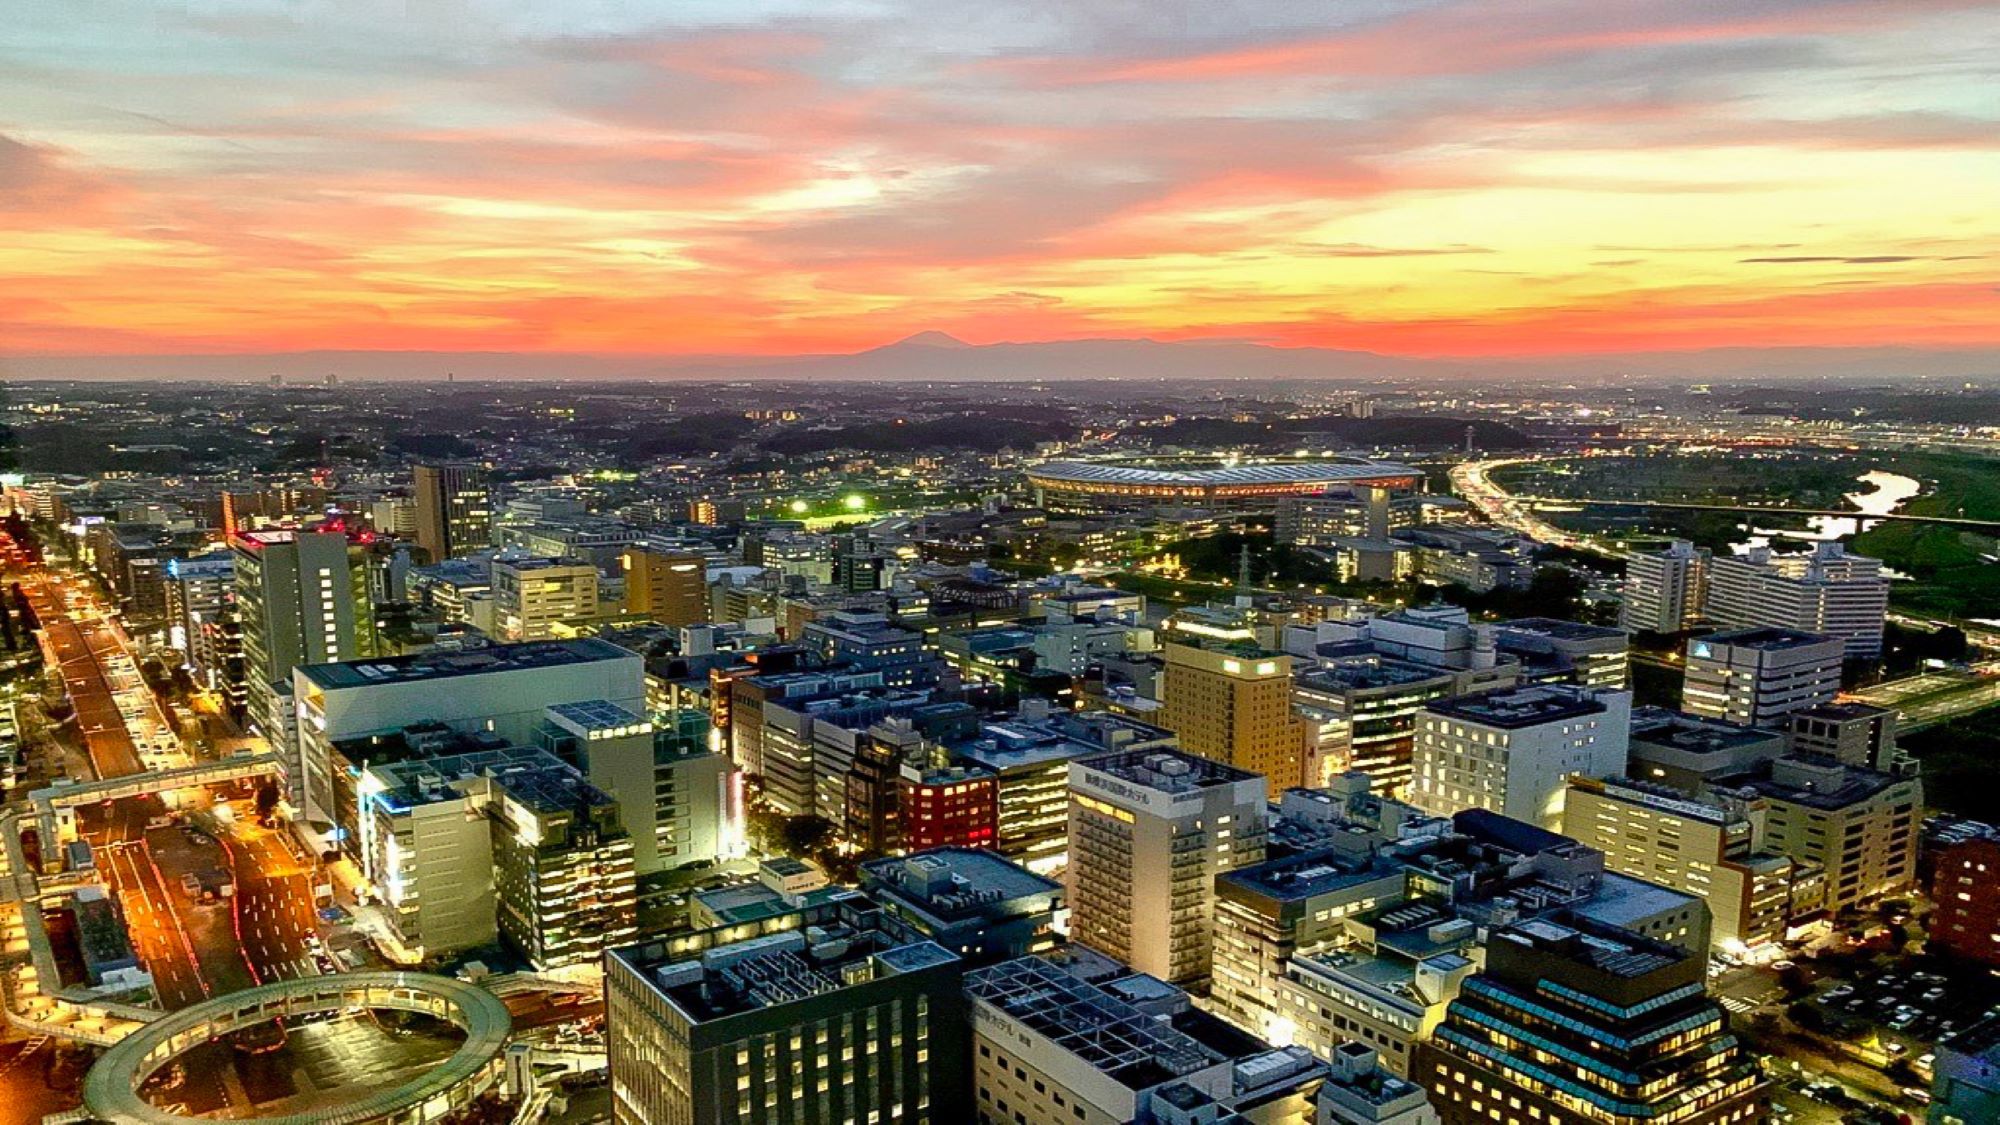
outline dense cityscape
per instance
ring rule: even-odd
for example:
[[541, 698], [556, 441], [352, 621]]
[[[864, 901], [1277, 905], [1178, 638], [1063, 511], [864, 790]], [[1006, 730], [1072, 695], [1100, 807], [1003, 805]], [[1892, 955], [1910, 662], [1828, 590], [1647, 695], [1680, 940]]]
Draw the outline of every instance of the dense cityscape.
[[1388, 1124], [1993, 1120], [2000, 1101], [1999, 735], [2000, 623], [1992, 612], [2000, 497], [2000, 390], [1988, 385], [1488, 385], [1400, 380], [951, 383], [956, 348], [936, 347], [934, 383], [716, 383], [18, 382], [10, 388], [4, 615], [6, 1101], [26, 1121], [939, 1121]]
[[0, 1125], [2000, 1125], [2000, 162], [2000, 4], [1931, 0], [10, 0], [0, 7]]

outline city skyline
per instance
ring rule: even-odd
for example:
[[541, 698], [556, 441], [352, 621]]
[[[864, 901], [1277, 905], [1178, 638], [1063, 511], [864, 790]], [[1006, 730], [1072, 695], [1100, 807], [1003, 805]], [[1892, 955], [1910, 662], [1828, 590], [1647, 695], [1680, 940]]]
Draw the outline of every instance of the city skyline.
[[1989, 104], [2000, 18], [1974, 4], [1770, 3], [1698, 10], [1667, 4], [1256, 5], [1224, 11], [1089, 6], [627, 5], [283, 6], [245, 1], [198, 13], [141, 3], [27, 4], [0, 42], [0, 229], [0, 357], [294, 352], [319, 349], [774, 356], [857, 352], [930, 330], [975, 343], [1102, 339], [1231, 340], [1421, 356], [1587, 355], [1736, 347], [1910, 348], [1977, 357], [1995, 345], [1995, 219], [1970, 187], [2000, 170]]

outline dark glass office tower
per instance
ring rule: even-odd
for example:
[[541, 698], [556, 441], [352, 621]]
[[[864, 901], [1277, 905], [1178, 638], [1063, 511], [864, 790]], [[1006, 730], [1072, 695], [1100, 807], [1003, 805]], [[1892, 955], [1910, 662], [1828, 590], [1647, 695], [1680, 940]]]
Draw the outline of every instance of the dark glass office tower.
[[1562, 915], [1516, 924], [1492, 934], [1485, 971], [1469, 979], [1428, 1042], [1419, 1047], [1410, 1077], [1429, 1088], [1444, 1125], [1623, 1125], [1717, 1125], [1768, 1120], [1766, 1085], [1757, 1063], [1729, 1030], [1726, 1012], [1706, 994], [1704, 958], [1626, 931]]

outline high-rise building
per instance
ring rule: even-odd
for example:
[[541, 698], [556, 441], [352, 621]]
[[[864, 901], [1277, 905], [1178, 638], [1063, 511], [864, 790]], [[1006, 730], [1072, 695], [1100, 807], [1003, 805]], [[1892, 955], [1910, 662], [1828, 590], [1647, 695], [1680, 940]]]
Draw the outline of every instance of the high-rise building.
[[1838, 540], [1819, 543], [1809, 555], [1776, 555], [1767, 547], [1755, 548], [1745, 555], [1714, 558], [1708, 579], [1707, 616], [1723, 628], [1767, 627], [1833, 636], [1843, 641], [1848, 659], [1874, 659], [1881, 655], [1888, 603], [1888, 582], [1878, 559], [1848, 554]]
[[1182, 750], [1264, 776], [1272, 798], [1305, 781], [1306, 728], [1292, 708], [1292, 657], [1253, 645], [1222, 645], [1210, 647], [1171, 641], [1164, 646], [1165, 665], [1161, 683], [1160, 724], [1175, 733]]
[[435, 563], [492, 546], [493, 503], [484, 469], [470, 464], [418, 465], [414, 471], [413, 489], [416, 506], [416, 542]]
[[414, 542], [418, 528], [418, 503], [413, 497], [396, 496], [379, 498], [368, 503], [366, 512], [370, 526], [379, 533]]
[[184, 653], [191, 678], [201, 689], [219, 696], [226, 710], [240, 722], [248, 708], [240, 616], [237, 609], [233, 551], [223, 550], [200, 556], [167, 561], [165, 569], [169, 645]]
[[1620, 624], [1627, 631], [1672, 634], [1693, 628], [1702, 618], [1711, 553], [1707, 548], [1698, 549], [1690, 542], [1678, 539], [1659, 552], [1636, 552], [1627, 556]]
[[900, 826], [900, 847], [913, 851], [944, 847], [994, 848], [997, 835], [997, 793], [994, 775], [976, 767], [903, 764], [900, 770], [897, 813]]
[[1767, 801], [1766, 837], [1768, 848], [1824, 870], [1824, 907], [1835, 912], [1908, 888], [1915, 882], [1924, 789], [1911, 761], [1897, 774], [1843, 764], [1831, 758], [1803, 753], [1773, 760], [1766, 775], [1744, 779], [1743, 784]]
[[1309, 547], [1331, 547], [1343, 540], [1387, 541], [1392, 531], [1415, 526], [1424, 521], [1427, 503], [1435, 499], [1414, 493], [1397, 494], [1381, 485], [1329, 490], [1323, 494], [1280, 499], [1275, 514], [1274, 533], [1278, 543]]
[[581, 625], [599, 616], [599, 573], [596, 567], [583, 560], [562, 558], [502, 558], [493, 561], [492, 578], [496, 629], [502, 639], [513, 641], [545, 640], [555, 636], [559, 627]]
[[1041, 875], [1061, 871], [1068, 859], [1069, 762], [1117, 749], [1133, 750], [1169, 747], [1174, 743], [1171, 731], [1106, 711], [1072, 712], [1043, 710], [1025, 703], [1021, 714], [1004, 721], [982, 724], [978, 739], [954, 748], [955, 759], [981, 768], [996, 779], [997, 849], [1001, 854]]
[[1790, 713], [1833, 701], [1839, 689], [1845, 646], [1838, 638], [1777, 628], [1763, 627], [1711, 634], [1687, 642], [1682, 706], [1689, 714], [1749, 726], [1763, 726], [1779, 723]]
[[357, 604], [347, 537], [342, 533], [277, 530], [239, 533], [231, 541], [236, 604], [241, 624], [246, 696], [250, 721], [281, 750], [287, 790], [295, 804], [304, 798], [304, 780], [296, 750], [291, 744], [290, 701], [276, 684], [288, 684], [297, 667], [356, 659], [369, 655], [360, 642], [359, 620], [370, 616], [369, 607]]
[[625, 610], [667, 625], [680, 627], [707, 622], [710, 618], [710, 597], [706, 579], [706, 562], [701, 554], [642, 545], [628, 548], [622, 557], [625, 581]]
[[709, 720], [701, 711], [683, 710], [648, 718], [604, 699], [553, 704], [547, 710], [538, 744], [584, 773], [594, 785], [612, 795], [632, 841], [634, 868], [641, 877], [698, 863], [738, 858], [745, 853], [743, 781], [726, 756], [710, 746]]
[[856, 895], [805, 910], [612, 950], [606, 957], [607, 1040], [614, 1120], [622, 1125], [782, 1125], [805, 1121], [928, 1124], [965, 1121], [973, 1101], [965, 1085], [969, 1035], [962, 959], [934, 942], [917, 938]]
[[1410, 1077], [1429, 1088], [1444, 1125], [1567, 1125], [1571, 1123], [1713, 1125], [1767, 1118], [1767, 1086], [1756, 1059], [1729, 1030], [1727, 1012], [1705, 990], [1706, 957], [1616, 929], [1561, 916], [1527, 921], [1495, 931], [1488, 943], [1485, 970], [1467, 980], [1431, 1039], [1419, 1046]]
[[1299, 675], [1292, 689], [1295, 708], [1307, 724], [1310, 756], [1303, 784], [1312, 787], [1349, 770], [1367, 774], [1377, 793], [1396, 798], [1406, 793], [1411, 780], [1417, 717], [1427, 702], [1455, 694], [1459, 676], [1451, 670], [1377, 655], [1346, 658]]
[[1164, 980], [1179, 983], [1205, 979], [1211, 970], [1216, 875], [1263, 859], [1267, 816], [1266, 782], [1254, 773], [1176, 750], [1120, 751], [1070, 763], [1069, 860], [1067, 882], [1071, 907], [1071, 939]]
[[1558, 686], [1540, 686], [1430, 702], [1419, 715], [1411, 803], [1435, 815], [1447, 816], [1467, 808], [1483, 809], [1553, 830], [1561, 826], [1568, 779], [1575, 776], [1604, 777], [1624, 773], [1628, 752], [1631, 698], [1629, 692]]
[[485, 732], [516, 746], [534, 746], [542, 734], [550, 706], [603, 700], [633, 713], [644, 708], [644, 667], [641, 655], [598, 639], [492, 646], [463, 652], [442, 652], [301, 667], [294, 672], [292, 693], [299, 705], [297, 761], [303, 776], [303, 806], [312, 823], [324, 826], [334, 844], [352, 836], [358, 826], [342, 822], [336, 811], [353, 805], [339, 793], [352, 782], [337, 765], [336, 743], [387, 736], [425, 722], [464, 732]]
[[1366, 800], [1415, 816], [1415, 809], [1368, 795], [1364, 776], [1347, 774], [1345, 790], [1292, 790], [1285, 793], [1274, 828], [1281, 839], [1305, 818], [1301, 810], [1318, 804], [1344, 810], [1327, 819], [1325, 841], [1285, 857], [1241, 867], [1217, 877], [1211, 995], [1216, 1010], [1247, 1030], [1283, 1045], [1302, 1041], [1277, 1010], [1278, 985], [1294, 957], [1346, 941], [1348, 917], [1403, 899], [1408, 881], [1403, 867], [1380, 853], [1397, 835], [1396, 829], [1385, 832], [1346, 818], [1345, 811]]
[[1701, 799], [1666, 786], [1622, 778], [1602, 779], [1572, 778], [1564, 814], [1562, 833], [1603, 852], [1609, 869], [1701, 897], [1710, 909], [1714, 948], [1737, 957], [1784, 939], [1798, 864], [1788, 856], [1764, 850], [1760, 822], [1768, 811], [1762, 801]]
[[480, 946], [501, 937], [542, 970], [594, 961], [606, 946], [631, 939], [637, 894], [629, 839], [619, 823], [615, 802], [572, 769], [541, 750], [504, 746], [443, 757], [415, 759], [369, 769], [360, 780], [362, 865], [365, 876], [381, 891], [384, 913], [404, 947], [429, 957]]

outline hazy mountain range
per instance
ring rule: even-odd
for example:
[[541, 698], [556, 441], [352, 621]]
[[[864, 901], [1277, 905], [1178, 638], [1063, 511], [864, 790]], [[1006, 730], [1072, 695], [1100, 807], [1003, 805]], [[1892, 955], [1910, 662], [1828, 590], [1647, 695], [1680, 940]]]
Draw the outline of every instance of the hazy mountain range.
[[0, 356], [0, 379], [178, 379], [262, 380], [275, 374], [303, 382], [334, 374], [345, 380], [539, 379], [848, 380], [1016, 381], [1102, 379], [1222, 379], [1425, 380], [1493, 378], [1584, 382], [1682, 380], [1693, 382], [1757, 379], [1907, 380], [1921, 378], [1986, 380], [2000, 378], [2000, 349], [1838, 348], [1741, 348], [1543, 357], [1417, 358], [1329, 348], [1288, 348], [1241, 340], [1163, 342], [1145, 339], [1105, 339], [972, 345], [940, 332], [926, 332], [859, 353], [786, 356], [692, 356], [394, 351], [316, 351], [262, 354], [119, 356]]

